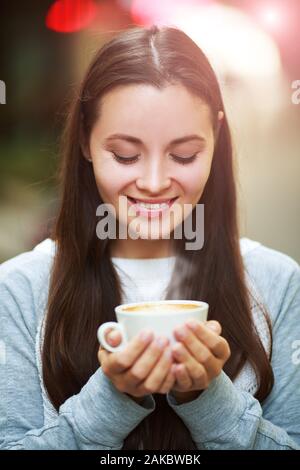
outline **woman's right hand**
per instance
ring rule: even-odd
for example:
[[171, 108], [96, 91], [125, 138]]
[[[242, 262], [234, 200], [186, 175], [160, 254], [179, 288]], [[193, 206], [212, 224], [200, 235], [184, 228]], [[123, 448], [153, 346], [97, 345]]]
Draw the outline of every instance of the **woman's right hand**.
[[[103, 371], [109, 378], [118, 390], [131, 396], [135, 401], [140, 402], [145, 395], [156, 393], [167, 394], [172, 388], [175, 381], [175, 375], [172, 368], [173, 361], [171, 349], [168, 339], [163, 337], [155, 337], [152, 331], [147, 339], [143, 339], [140, 334], [130, 340], [122, 351], [110, 352], [100, 346], [98, 353], [98, 359]], [[106, 334], [107, 341], [113, 346], [117, 346], [121, 340], [121, 335], [117, 332], [109, 333]]]

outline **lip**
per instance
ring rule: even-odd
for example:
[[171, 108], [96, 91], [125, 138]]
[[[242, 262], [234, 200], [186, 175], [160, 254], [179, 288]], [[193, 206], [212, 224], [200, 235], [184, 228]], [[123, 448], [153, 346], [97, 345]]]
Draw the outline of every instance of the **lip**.
[[[171, 198], [167, 199], [159, 199], [161, 200], [155, 199], [151, 199], [145, 200], [132, 198], [128, 196], [127, 195], [128, 202], [131, 207], [132, 204], [135, 208], [137, 216], [143, 216], [151, 218], [156, 217], [158, 217], [168, 210], [178, 198], [178, 197]], [[166, 207], [159, 209], [148, 209], [139, 205], [139, 202], [147, 203], [152, 204], [158, 204], [167, 203], [167, 207]]]

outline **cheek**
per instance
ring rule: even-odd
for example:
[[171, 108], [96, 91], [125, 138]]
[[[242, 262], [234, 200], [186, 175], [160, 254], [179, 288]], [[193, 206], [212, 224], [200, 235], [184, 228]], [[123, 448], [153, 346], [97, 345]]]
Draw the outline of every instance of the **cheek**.
[[94, 168], [94, 173], [97, 187], [100, 194], [105, 203], [108, 200], [115, 200], [122, 191], [125, 186], [129, 184], [130, 180], [129, 176], [124, 172], [119, 171], [115, 169], [110, 168], [109, 170], [98, 166]]
[[191, 199], [199, 197], [203, 191], [209, 175], [209, 169], [208, 165], [201, 163], [194, 166], [192, 170], [188, 171], [182, 171], [178, 176], [178, 181], [181, 185], [187, 197]]

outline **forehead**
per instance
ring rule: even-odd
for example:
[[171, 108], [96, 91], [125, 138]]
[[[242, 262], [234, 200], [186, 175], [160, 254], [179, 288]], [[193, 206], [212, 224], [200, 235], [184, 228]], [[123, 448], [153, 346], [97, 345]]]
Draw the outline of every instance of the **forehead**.
[[163, 135], [165, 139], [172, 139], [182, 135], [200, 132], [209, 133], [211, 129], [211, 118], [210, 109], [202, 99], [190, 93], [183, 85], [170, 85], [161, 90], [149, 85], [127, 85], [117, 87], [104, 95], [101, 100], [99, 117], [95, 125], [104, 137], [113, 132], [132, 134], [146, 140], [152, 136], [158, 138]]

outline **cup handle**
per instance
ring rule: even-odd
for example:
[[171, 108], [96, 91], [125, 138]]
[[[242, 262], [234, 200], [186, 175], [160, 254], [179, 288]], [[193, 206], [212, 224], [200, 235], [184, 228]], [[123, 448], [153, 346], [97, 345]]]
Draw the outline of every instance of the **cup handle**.
[[[122, 324], [115, 322], [105, 322], [98, 328], [97, 335], [99, 343], [107, 350], [111, 352], [114, 352], [119, 351], [123, 349], [126, 343], [125, 337], [125, 333]], [[105, 336], [106, 331], [111, 328], [112, 328], [119, 331], [122, 337], [121, 342], [119, 345], [114, 347], [107, 343]]]

